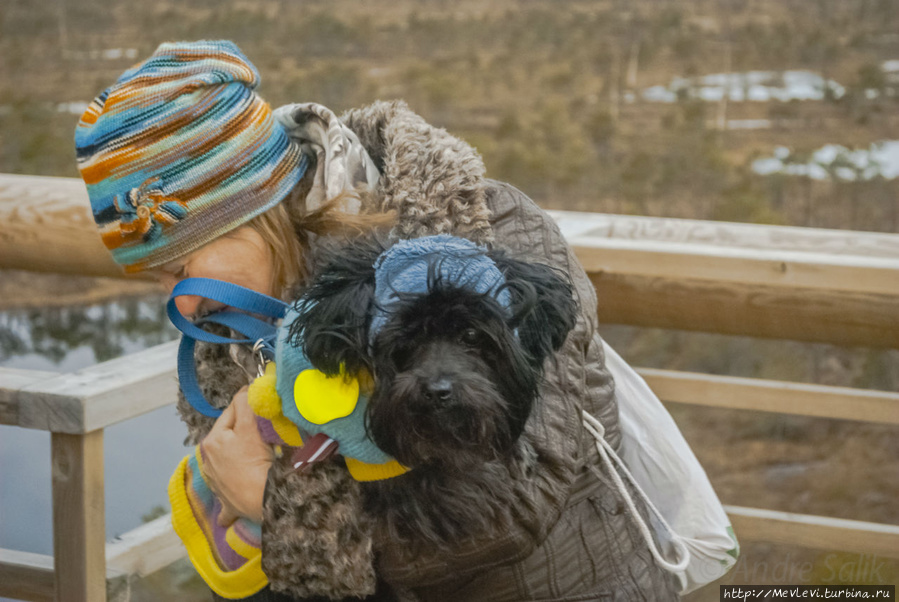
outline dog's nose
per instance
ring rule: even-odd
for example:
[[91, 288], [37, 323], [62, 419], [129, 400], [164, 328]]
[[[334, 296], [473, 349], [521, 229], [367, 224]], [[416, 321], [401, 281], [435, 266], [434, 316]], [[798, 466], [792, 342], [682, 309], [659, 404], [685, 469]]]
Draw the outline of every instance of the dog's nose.
[[428, 396], [435, 401], [446, 401], [451, 397], [452, 391], [452, 383], [450, 379], [443, 377], [429, 381], [426, 387]]

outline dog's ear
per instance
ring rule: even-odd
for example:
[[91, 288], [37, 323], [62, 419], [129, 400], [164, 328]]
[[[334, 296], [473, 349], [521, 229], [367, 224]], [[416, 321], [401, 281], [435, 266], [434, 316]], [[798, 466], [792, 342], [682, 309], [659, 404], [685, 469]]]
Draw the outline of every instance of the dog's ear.
[[329, 375], [338, 374], [342, 365], [349, 374], [357, 374], [362, 368], [369, 369], [367, 358], [369, 309], [374, 295], [375, 283], [373, 263], [384, 248], [376, 239], [356, 239], [348, 244], [325, 251], [311, 283], [297, 303], [298, 316], [290, 326], [289, 341], [295, 345], [302, 345], [305, 354], [316, 368]]
[[541, 367], [545, 358], [562, 346], [570, 330], [574, 327], [577, 316], [577, 305], [569, 278], [560, 270], [538, 263], [526, 262], [511, 258], [503, 251], [491, 251], [489, 255], [505, 277], [507, 288], [512, 298], [510, 326], [518, 329], [518, 337], [536, 367]]

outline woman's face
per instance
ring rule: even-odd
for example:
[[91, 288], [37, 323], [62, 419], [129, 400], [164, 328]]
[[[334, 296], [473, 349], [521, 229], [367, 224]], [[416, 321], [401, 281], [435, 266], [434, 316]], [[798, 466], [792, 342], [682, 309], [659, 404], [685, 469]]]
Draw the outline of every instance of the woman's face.
[[[176, 284], [186, 278], [202, 277], [225, 281], [242, 286], [267, 295], [274, 296], [273, 259], [270, 248], [256, 230], [248, 226], [243, 226], [223, 236], [187, 255], [150, 272], [163, 284], [170, 294]], [[182, 314], [191, 320], [226, 307], [221, 303], [200, 297], [187, 295], [176, 298], [176, 305]]]

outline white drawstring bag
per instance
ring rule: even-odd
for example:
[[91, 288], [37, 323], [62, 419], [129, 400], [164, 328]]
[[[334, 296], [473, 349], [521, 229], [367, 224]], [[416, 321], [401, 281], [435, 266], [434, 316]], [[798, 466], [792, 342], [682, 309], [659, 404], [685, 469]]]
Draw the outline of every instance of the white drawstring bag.
[[[739, 546], [729, 520], [703, 469], [668, 412], [643, 379], [608, 345], [604, 344], [607, 366], [615, 380], [620, 419], [622, 457], [618, 456], [604, 438], [604, 427], [592, 416], [584, 412], [584, 427], [594, 436], [600, 456], [658, 564], [678, 577], [681, 594], [686, 594], [724, 575], [737, 561]], [[649, 510], [651, 526], [665, 552], [657, 548], [647, 525], [640, 515], [622, 479], [622, 475], [630, 482]], [[664, 553], [673, 555], [671, 560], [665, 558]]]

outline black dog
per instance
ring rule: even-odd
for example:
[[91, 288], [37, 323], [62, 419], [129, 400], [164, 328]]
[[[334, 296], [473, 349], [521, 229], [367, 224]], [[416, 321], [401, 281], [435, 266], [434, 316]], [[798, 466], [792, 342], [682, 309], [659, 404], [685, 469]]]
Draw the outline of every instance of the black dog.
[[[576, 319], [576, 306], [569, 281], [560, 272], [544, 265], [518, 260], [501, 251], [478, 251], [466, 261], [490, 262], [490, 273], [502, 274], [500, 284], [485, 291], [447, 273], [447, 258], [435, 253], [425, 256], [427, 280], [420, 291], [392, 290], [389, 308], [378, 296], [375, 264], [385, 248], [375, 240], [357, 241], [329, 257], [306, 292], [304, 313], [291, 325], [291, 340], [300, 344], [315, 367], [327, 373], [371, 374], [375, 385], [368, 404], [367, 429], [376, 445], [412, 470], [399, 477], [362, 484], [366, 508], [375, 521], [375, 536], [406, 544], [440, 545], [511, 518], [503, 514], [515, 492], [510, 475], [533, 463], [533, 451], [521, 435], [538, 396], [544, 360], [563, 344]], [[372, 333], [373, 315], [379, 315], [380, 327]]]

